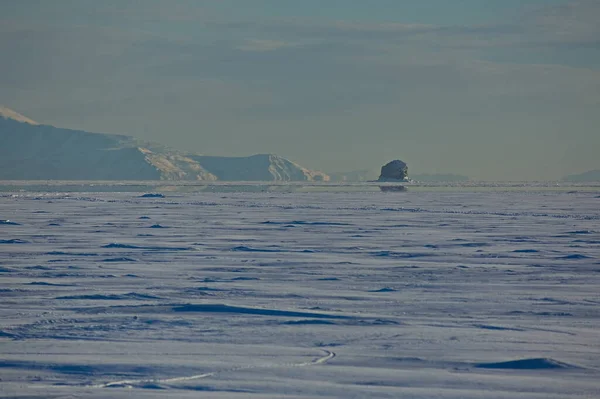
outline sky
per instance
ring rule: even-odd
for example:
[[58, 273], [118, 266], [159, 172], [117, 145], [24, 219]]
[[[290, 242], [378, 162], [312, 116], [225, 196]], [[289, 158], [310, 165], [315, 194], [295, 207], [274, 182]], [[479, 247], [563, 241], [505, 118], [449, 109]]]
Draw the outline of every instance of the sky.
[[18, 0], [0, 0], [0, 104], [44, 124], [96, 132], [126, 134], [207, 155], [239, 156], [274, 152], [312, 169], [333, 172], [375, 169], [394, 158], [408, 163], [410, 173], [457, 173], [479, 180], [553, 180], [600, 167], [600, 0], [254, 0]]

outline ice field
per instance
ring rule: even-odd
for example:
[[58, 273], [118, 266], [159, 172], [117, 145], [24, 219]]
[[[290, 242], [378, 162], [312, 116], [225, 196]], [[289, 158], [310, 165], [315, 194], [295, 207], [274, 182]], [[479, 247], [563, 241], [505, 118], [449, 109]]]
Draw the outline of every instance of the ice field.
[[506, 190], [458, 189], [404, 192], [168, 193], [162, 198], [133, 193], [0, 193], [0, 397], [45, 398], [439, 398], [448, 399], [489, 398], [526, 399], [600, 398], [600, 191]]

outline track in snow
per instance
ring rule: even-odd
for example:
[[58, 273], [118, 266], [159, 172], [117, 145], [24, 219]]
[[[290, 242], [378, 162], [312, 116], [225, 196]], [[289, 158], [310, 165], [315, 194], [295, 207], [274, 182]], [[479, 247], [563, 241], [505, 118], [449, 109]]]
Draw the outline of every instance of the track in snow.
[[304, 367], [324, 364], [336, 356], [334, 352], [322, 349], [325, 355], [307, 362], [295, 363], [289, 363], [277, 364], [258, 366], [254, 365], [242, 366], [224, 370], [211, 372], [189, 376], [185, 376], [162, 379], [148, 379], [126, 380], [117, 381], [101, 384], [90, 385], [94, 388], [130, 388], [137, 387], [142, 388], [149, 385], [171, 384], [176, 383], [201, 379], [211, 377], [221, 373], [252, 369], [283, 367]]

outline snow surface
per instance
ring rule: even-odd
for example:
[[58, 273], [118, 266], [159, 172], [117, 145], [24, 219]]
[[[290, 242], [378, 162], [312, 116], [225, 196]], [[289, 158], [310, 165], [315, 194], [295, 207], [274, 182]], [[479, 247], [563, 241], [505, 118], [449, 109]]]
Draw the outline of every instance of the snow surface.
[[395, 193], [367, 192], [165, 194], [164, 199], [135, 193], [36, 194], [18, 193], [0, 195], [0, 397], [154, 398], [163, 397], [270, 398], [600, 398], [600, 197], [597, 192], [505, 191], [457, 190]]

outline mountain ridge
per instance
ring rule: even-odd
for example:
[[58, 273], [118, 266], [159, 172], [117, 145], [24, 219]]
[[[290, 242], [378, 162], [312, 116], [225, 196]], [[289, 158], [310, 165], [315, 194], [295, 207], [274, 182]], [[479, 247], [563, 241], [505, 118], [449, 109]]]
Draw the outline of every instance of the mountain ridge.
[[600, 182], [600, 169], [594, 169], [596, 170], [591, 170], [578, 174], [574, 174], [563, 177], [562, 181], [573, 182]]
[[162, 144], [146, 141], [128, 135], [98, 133], [62, 128], [41, 124], [6, 107], [0, 107], [0, 156], [0, 180], [186, 180], [209, 181], [223, 180], [232, 181], [329, 181], [329, 176], [324, 173], [308, 169], [275, 154], [258, 154], [246, 157], [209, 156], [176, 150]]

